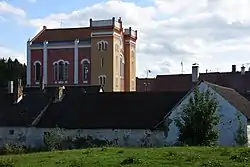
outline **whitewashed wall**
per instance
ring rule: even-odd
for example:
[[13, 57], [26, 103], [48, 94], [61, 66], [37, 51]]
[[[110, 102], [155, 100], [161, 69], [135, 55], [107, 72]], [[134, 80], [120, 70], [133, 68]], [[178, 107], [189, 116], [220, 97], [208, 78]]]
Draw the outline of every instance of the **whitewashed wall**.
[[[218, 126], [219, 131], [219, 135], [218, 144], [224, 146], [236, 145], [235, 139], [236, 131], [237, 131], [239, 126], [239, 122], [237, 116], [238, 113], [246, 133], [247, 135], [247, 118], [233, 106], [226, 100], [211, 88], [205, 83], [202, 82], [199, 87], [199, 89], [203, 91], [209, 89], [213, 94], [214, 92], [215, 97], [219, 104], [218, 110], [218, 114], [220, 117], [220, 122]], [[169, 125], [169, 131], [164, 132], [166, 136], [165, 141], [167, 145], [174, 145], [177, 141], [179, 133], [179, 131], [174, 122], [175, 121], [171, 121], [173, 122]], [[190, 96], [193, 96], [193, 93], [190, 93], [182, 102], [182, 103], [177, 106], [172, 112], [169, 117], [171, 120], [174, 120], [182, 110], [183, 105], [189, 104], [188, 103]], [[167, 123], [165, 119], [165, 126], [167, 126]]]
[[[116, 138], [118, 142], [118, 145], [123, 146], [141, 146], [142, 142], [141, 141], [145, 136], [147, 132], [150, 132], [147, 130], [124, 130], [114, 129], [116, 130], [108, 129], [88, 129], [90, 130], [83, 129], [85, 130], [79, 129], [75, 129], [73, 130], [66, 130], [62, 132], [64, 137], [65, 136], [70, 136], [72, 137], [79, 136], [83, 137], [90, 136], [94, 139], [98, 139], [103, 140], [107, 139], [109, 141], [114, 141]], [[50, 132], [55, 130], [53, 129], [33, 128], [11, 127], [1, 127], [0, 130], [0, 144], [7, 143], [5, 142], [10, 142], [21, 143], [27, 146], [35, 147], [39, 147], [44, 145], [44, 132]], [[159, 132], [151, 132], [151, 137], [148, 138], [149, 143], [153, 145], [154, 146], [163, 146], [164, 144], [164, 132], [157, 131]], [[14, 134], [10, 134], [10, 130], [14, 130]], [[127, 136], [128, 136], [127, 143], [125, 139], [123, 138]]]
[[248, 147], [250, 147], [250, 122], [249, 121], [247, 127], [247, 131], [248, 143]]

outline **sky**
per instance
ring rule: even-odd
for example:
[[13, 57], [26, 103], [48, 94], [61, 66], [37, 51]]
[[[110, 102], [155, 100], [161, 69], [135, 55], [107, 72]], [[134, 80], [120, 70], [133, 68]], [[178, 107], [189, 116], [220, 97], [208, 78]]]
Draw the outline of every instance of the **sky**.
[[191, 67], [194, 62], [200, 64], [200, 72], [204, 72], [207, 70], [213, 72], [220, 72], [231, 71], [232, 64], [236, 65], [238, 71], [243, 64], [249, 69], [250, 65], [250, 0], [133, 0], [74, 0], [67, 1], [65, 0], [0, 0], [0, 57], [10, 58], [15, 58], [24, 63], [26, 62], [26, 43], [28, 39], [33, 37], [45, 24], [47, 28], [70, 27], [77, 27], [89, 25], [89, 19], [109, 19], [122, 17], [124, 27], [130, 26], [134, 29], [138, 30], [137, 51], [137, 76], [145, 78], [147, 70], [151, 70], [150, 76], [154, 76], [160, 74], [178, 74], [182, 73], [182, 69], [181, 62], [183, 62], [183, 73], [191, 73]]

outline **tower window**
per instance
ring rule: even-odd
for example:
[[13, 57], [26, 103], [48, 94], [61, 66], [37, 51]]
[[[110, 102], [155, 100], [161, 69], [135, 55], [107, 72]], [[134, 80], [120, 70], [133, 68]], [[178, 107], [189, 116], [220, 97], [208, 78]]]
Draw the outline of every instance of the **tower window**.
[[105, 75], [101, 75], [97, 78], [99, 78], [99, 84], [101, 85], [105, 85], [106, 83], [106, 76]]
[[36, 61], [37, 62], [34, 62], [35, 76], [35, 81], [36, 83], [40, 82], [41, 76], [41, 62], [40, 61]]
[[103, 40], [98, 42], [97, 43], [97, 49], [100, 51], [107, 51], [108, 47], [108, 42]]
[[104, 60], [102, 56], [101, 58], [101, 67], [105, 66], [104, 65]]
[[82, 67], [82, 79], [84, 83], [88, 83], [89, 74], [90, 62], [88, 59], [84, 59], [81, 61]]

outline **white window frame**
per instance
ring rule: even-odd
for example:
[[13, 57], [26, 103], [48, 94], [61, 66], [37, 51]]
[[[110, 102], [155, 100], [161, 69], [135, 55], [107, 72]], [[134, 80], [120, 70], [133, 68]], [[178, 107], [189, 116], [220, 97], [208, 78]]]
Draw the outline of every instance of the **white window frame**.
[[39, 79], [41, 77], [42, 63], [41, 62], [37, 60], [37, 62], [36, 60], [33, 64], [35, 71], [34, 69], [35, 75], [33, 76], [35, 76], [34, 80], [35, 80], [35, 84], [40, 84], [40, 79], [38, 82], [36, 79], [37, 78], [36, 73], [37, 73], [36, 69], [36, 65], [39, 64], [40, 66], [40, 75]]
[[[66, 70], [65, 66], [67, 63], [67, 68], [69, 68], [69, 63], [70, 65], [69, 61], [64, 60], [60, 59], [60, 60], [53, 62], [53, 66], [54, 72], [53, 70], [54, 76], [54, 83], [57, 84], [67, 84], [68, 82], [68, 77], [69, 75], [65, 73], [65, 68]], [[59, 67], [60, 69], [59, 63], [61, 63], [62, 61], [63, 67], [63, 75], [62, 73], [63, 77], [63, 80], [59, 80], [59, 71], [60, 73]], [[54, 75], [57, 74], [57, 76]], [[68, 74], [68, 71], [67, 72]]]
[[107, 51], [108, 49], [108, 41], [102, 40], [98, 42], [97, 43], [97, 48], [98, 50], [104, 52], [102, 51]]
[[99, 77], [98, 75], [99, 84], [101, 85], [105, 85], [107, 83], [106, 80], [107, 82], [106, 77], [107, 79], [106, 75], [100, 75]]
[[[81, 61], [81, 65], [82, 79], [83, 84], [84, 83], [88, 83], [89, 77], [89, 72], [90, 64], [90, 60], [85, 58], [86, 59], [82, 59]], [[85, 76], [84, 71], [84, 67], [83, 67], [85, 62], [89, 63], [88, 64], [88, 70], [87, 68], [88, 72], [87, 70], [88, 75], [87, 73], [88, 77], [87, 75], [87, 80], [84, 80], [84, 74]]]

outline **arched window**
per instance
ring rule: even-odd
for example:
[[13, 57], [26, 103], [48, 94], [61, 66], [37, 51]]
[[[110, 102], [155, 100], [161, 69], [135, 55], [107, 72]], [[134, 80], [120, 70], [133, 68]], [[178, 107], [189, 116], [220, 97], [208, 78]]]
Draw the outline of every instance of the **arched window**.
[[106, 83], [106, 76], [105, 75], [101, 75], [97, 78], [99, 78], [99, 84], [101, 85], [105, 85]]
[[67, 83], [68, 77], [68, 71], [69, 63], [68, 61], [60, 60], [58, 61], [57, 61], [53, 63], [54, 75], [54, 81], [56, 82], [63, 83]]
[[83, 83], [88, 83], [89, 74], [90, 62], [88, 59], [84, 59], [81, 61], [82, 67], [82, 77]]
[[107, 51], [108, 47], [108, 42], [103, 40], [102, 40], [98, 42], [97, 43], [97, 49], [100, 51]]
[[64, 81], [64, 63], [65, 62], [61, 61], [58, 63], [59, 69], [59, 75], [58, 80], [60, 81]]
[[36, 83], [40, 82], [41, 78], [41, 62], [40, 61], [36, 61], [34, 62], [35, 76], [35, 81]]

